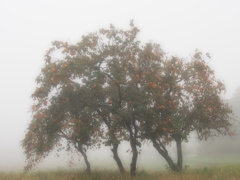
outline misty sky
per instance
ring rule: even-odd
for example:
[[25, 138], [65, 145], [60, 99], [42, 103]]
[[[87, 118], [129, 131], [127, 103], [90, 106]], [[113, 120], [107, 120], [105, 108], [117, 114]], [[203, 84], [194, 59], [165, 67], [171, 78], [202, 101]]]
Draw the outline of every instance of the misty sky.
[[139, 39], [144, 42], [151, 40], [160, 44], [165, 51], [172, 55], [178, 55], [184, 57], [188, 57], [197, 47], [200, 51], [209, 52], [212, 58], [209, 64], [216, 72], [216, 76], [225, 82], [227, 90], [225, 97], [229, 98], [240, 85], [240, 0], [87, 0], [0, 0], [0, 61], [1, 65], [0, 76], [0, 110], [1, 114], [0, 119], [0, 170], [6, 168], [13, 169], [16, 167], [21, 169], [24, 164], [24, 158], [20, 143], [31, 117], [29, 110], [32, 102], [30, 96], [36, 87], [35, 79], [40, 72], [41, 67], [44, 62], [44, 55], [47, 49], [51, 46], [51, 42], [55, 40], [69, 41], [73, 43], [77, 42], [81, 36], [89, 32], [95, 31], [103, 27], [107, 27], [111, 23], [120, 28], [127, 28], [131, 19], [134, 19], [136, 25], [140, 30]]

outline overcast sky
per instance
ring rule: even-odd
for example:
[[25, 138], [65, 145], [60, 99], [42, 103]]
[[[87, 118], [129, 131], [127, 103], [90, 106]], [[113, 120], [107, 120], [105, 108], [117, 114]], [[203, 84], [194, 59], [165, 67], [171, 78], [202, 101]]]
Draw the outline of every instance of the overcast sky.
[[23, 152], [19, 143], [24, 136], [24, 132], [31, 119], [31, 115], [28, 111], [32, 103], [30, 97], [35, 88], [35, 79], [40, 72], [41, 67], [44, 62], [44, 54], [54, 40], [77, 42], [81, 36], [89, 32], [95, 31], [103, 27], [107, 27], [111, 23], [120, 28], [127, 28], [131, 19], [134, 19], [136, 25], [141, 31], [139, 37], [143, 42], [150, 40], [161, 44], [162, 48], [171, 55], [178, 55], [184, 57], [188, 57], [197, 48], [201, 51], [210, 53], [212, 59], [209, 63], [216, 73], [216, 76], [225, 82], [227, 89], [227, 93], [225, 97], [229, 98], [240, 85], [240, 0], [87, 0], [0, 0], [0, 61], [1, 65], [0, 76], [0, 81], [1, 85], [0, 92], [0, 147], [0, 170], [6, 168], [11, 169], [18, 168], [22, 168], [24, 161]]

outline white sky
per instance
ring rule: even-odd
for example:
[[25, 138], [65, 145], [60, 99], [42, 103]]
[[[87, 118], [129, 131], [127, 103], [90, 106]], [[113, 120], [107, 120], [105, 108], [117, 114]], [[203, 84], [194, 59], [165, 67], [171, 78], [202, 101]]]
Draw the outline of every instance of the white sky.
[[39, 73], [44, 61], [44, 54], [54, 40], [59, 40], [77, 42], [81, 36], [89, 32], [98, 30], [99, 28], [106, 27], [111, 23], [120, 28], [127, 28], [131, 19], [134, 19], [137, 26], [141, 30], [139, 38], [144, 41], [152, 40], [162, 45], [162, 48], [171, 55], [178, 55], [186, 57], [194, 52], [196, 48], [204, 52], [209, 52], [212, 57], [210, 64], [215, 71], [217, 76], [225, 82], [228, 91], [225, 97], [231, 97], [231, 95], [240, 85], [240, 0], [87, 0], [0, 0], [0, 81], [1, 85], [0, 92], [0, 110], [1, 114], [0, 119], [0, 170], [5, 169], [22, 168], [24, 161], [23, 153], [19, 143], [24, 136], [24, 132], [31, 119], [31, 115], [28, 111], [31, 105], [31, 101], [30, 96], [35, 87], [35, 78]]

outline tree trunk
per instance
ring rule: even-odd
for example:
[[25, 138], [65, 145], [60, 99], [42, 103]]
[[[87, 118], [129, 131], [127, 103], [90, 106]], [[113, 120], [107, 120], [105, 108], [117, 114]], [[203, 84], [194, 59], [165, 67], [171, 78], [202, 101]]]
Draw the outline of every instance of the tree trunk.
[[177, 151], [177, 156], [178, 160], [177, 161], [177, 165], [178, 171], [181, 171], [182, 169], [183, 160], [182, 159], [182, 151], [181, 142], [181, 138], [179, 137], [175, 139], [176, 143]]
[[[117, 152], [119, 144], [117, 144], [113, 143], [112, 146], [113, 144], [113, 148], [111, 150], [113, 154], [113, 157], [116, 162], [119, 169], [120, 173], [124, 174], [126, 172], [118, 155], [118, 152]], [[101, 116], [103, 118], [103, 122], [105, 123], [108, 128], [109, 133], [111, 136], [111, 138], [117, 140], [116, 135], [115, 137], [114, 131], [110, 130], [112, 129], [111, 124], [106, 118], [106, 117], [102, 115], [102, 114], [98, 109], [98, 112]]]
[[87, 167], [86, 172], [89, 174], [91, 174], [91, 169], [90, 164], [87, 157], [85, 153], [83, 154], [85, 155], [83, 155], [85, 163]]
[[135, 141], [134, 140], [132, 141], [131, 139], [130, 145], [131, 143], [132, 153], [132, 161], [130, 165], [130, 173], [132, 177], [135, 177], [136, 175], [136, 167], [137, 163], [138, 153]]
[[118, 148], [118, 144], [113, 144], [113, 148], [111, 150], [113, 154], [113, 157], [117, 164], [119, 169], [120, 173], [124, 174], [126, 172], [118, 155], [118, 151], [117, 153]]
[[[162, 156], [167, 162], [171, 170], [176, 171], [178, 171], [178, 169], [176, 165], [168, 154], [167, 150], [163, 147], [163, 145], [160, 145], [155, 138], [152, 138], [151, 140], [153, 144], [153, 145], [155, 148]], [[162, 146], [162, 148], [160, 147]]]
[[129, 132], [130, 136], [130, 143], [132, 151], [132, 161], [130, 165], [130, 173], [132, 177], [135, 177], [136, 175], [136, 168], [138, 155], [137, 144], [137, 132], [138, 132], [137, 128], [135, 124], [135, 119], [133, 116], [133, 124], [132, 122], [134, 130], [133, 128], [132, 130], [130, 123], [128, 122], [126, 122], [127, 128]]
[[91, 167], [86, 154], [82, 148], [82, 147], [79, 146], [78, 149], [82, 155], [83, 155], [84, 159], [87, 169], [86, 168], [86, 173], [91, 174]]

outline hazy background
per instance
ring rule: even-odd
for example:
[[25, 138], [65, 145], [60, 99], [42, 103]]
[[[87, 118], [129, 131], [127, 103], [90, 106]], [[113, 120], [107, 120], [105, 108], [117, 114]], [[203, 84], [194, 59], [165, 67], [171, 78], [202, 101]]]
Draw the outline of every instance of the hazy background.
[[[139, 37], [143, 42], [150, 40], [161, 44], [162, 48], [171, 55], [178, 55], [184, 57], [188, 57], [197, 48], [201, 51], [210, 53], [212, 60], [208, 63], [216, 71], [216, 76], [225, 82], [227, 88], [227, 92], [223, 97], [229, 99], [240, 85], [240, 0], [234, 0], [118, 0], [4, 0], [0, 0], [0, 108], [0, 170], [21, 170], [24, 165], [25, 158], [23, 155], [23, 151], [20, 146], [20, 141], [24, 138], [24, 133], [31, 118], [29, 111], [32, 102], [30, 96], [35, 88], [35, 79], [40, 72], [41, 67], [44, 62], [44, 54], [54, 40], [77, 42], [81, 36], [89, 32], [98, 30], [99, 28], [106, 27], [111, 23], [120, 28], [127, 28], [131, 19], [134, 19], [136, 25], [141, 31]], [[44, 168], [66, 166], [65, 161], [71, 159], [71, 156], [64, 156], [59, 159], [55, 158], [46, 159]], [[194, 135], [190, 143], [187, 147], [189, 157], [197, 155], [201, 151], [200, 143], [195, 141]], [[110, 154], [103, 151], [96, 151], [90, 160], [101, 163], [101, 158], [108, 158], [112, 160]], [[147, 155], [151, 154], [151, 159], [156, 159], [157, 153], [149, 148], [144, 149], [143, 154]], [[121, 146], [121, 155], [125, 157], [127, 163], [129, 155], [125, 152], [129, 147]], [[141, 156], [140, 161], [144, 161], [144, 156]], [[212, 140], [211, 144], [216, 141]]]

